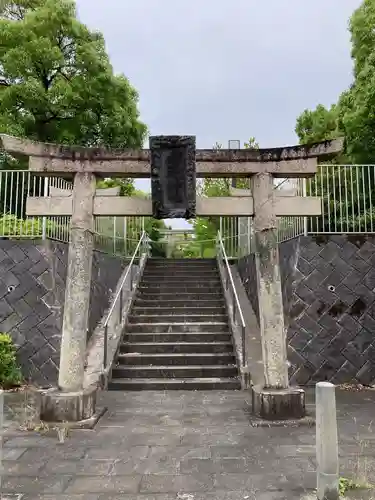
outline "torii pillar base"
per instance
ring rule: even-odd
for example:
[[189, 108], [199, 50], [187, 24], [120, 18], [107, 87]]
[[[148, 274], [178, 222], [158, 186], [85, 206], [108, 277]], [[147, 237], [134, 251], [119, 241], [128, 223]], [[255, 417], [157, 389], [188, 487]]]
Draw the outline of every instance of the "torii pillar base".
[[75, 392], [65, 392], [55, 388], [44, 390], [40, 392], [40, 418], [42, 422], [57, 424], [63, 424], [69, 427], [93, 428], [103, 412], [97, 412], [96, 408], [97, 394], [98, 389], [95, 385], [83, 390]]
[[284, 389], [269, 389], [258, 386], [252, 386], [252, 408], [254, 415], [262, 419], [275, 421], [280, 420], [287, 420], [300, 419], [306, 416], [305, 399], [305, 394], [304, 390], [296, 387], [292, 387]]

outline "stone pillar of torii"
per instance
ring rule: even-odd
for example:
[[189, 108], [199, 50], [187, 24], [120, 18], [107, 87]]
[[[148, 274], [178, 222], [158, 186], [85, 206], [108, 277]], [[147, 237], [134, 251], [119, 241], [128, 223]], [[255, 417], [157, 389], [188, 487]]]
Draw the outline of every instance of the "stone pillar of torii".
[[[304, 390], [289, 387], [287, 360], [287, 353], [277, 239], [277, 216], [313, 216], [321, 214], [321, 199], [316, 197], [283, 196], [283, 191], [274, 189], [274, 178], [301, 178], [315, 176], [319, 159], [327, 159], [340, 152], [343, 146], [342, 138], [312, 145], [252, 150], [196, 150], [194, 136], [160, 136], [150, 138], [150, 150], [114, 150], [47, 144], [1, 135], [2, 149], [15, 156], [29, 156], [29, 170], [37, 175], [73, 177], [73, 189], [70, 196], [29, 197], [27, 203], [27, 216], [71, 216], [71, 224], [58, 387], [50, 392], [45, 402], [45, 416], [52, 420], [79, 420], [94, 416], [96, 387], [83, 390], [93, 248], [94, 216], [152, 216], [158, 218], [187, 218], [217, 216], [253, 217], [256, 248], [256, 267], [260, 325], [265, 386], [252, 388], [254, 413], [264, 418], [303, 417], [305, 413]], [[115, 196], [107, 197], [96, 193], [96, 181], [97, 177], [128, 178], [151, 178], [152, 200]], [[214, 198], [196, 198], [196, 177], [225, 178], [251, 178], [252, 184], [251, 195]]]

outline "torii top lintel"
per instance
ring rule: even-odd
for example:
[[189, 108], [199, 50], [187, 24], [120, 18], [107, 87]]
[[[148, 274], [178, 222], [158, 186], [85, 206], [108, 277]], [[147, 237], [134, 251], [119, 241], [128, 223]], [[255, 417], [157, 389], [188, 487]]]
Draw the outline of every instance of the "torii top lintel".
[[[0, 134], [0, 143], [5, 151], [15, 156], [30, 157], [29, 170], [39, 174], [56, 176], [73, 174], [77, 172], [90, 172], [109, 177], [127, 177], [150, 178], [150, 150], [146, 149], [137, 150], [125, 149], [121, 150], [58, 145], [31, 141], [26, 139]], [[244, 177], [253, 175], [260, 172], [267, 172], [277, 177], [306, 177], [314, 175], [316, 171], [317, 160], [325, 160], [341, 152], [343, 148], [343, 138], [313, 144], [264, 149], [226, 149], [212, 150], [200, 149], [196, 150], [196, 171], [197, 177]]]

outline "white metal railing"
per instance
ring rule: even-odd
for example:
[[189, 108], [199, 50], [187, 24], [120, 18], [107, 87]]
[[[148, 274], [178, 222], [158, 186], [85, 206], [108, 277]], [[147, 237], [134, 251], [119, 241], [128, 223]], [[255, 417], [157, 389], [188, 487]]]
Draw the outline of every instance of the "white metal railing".
[[72, 184], [61, 178], [49, 178], [39, 177], [26, 170], [0, 170], [0, 237], [36, 238], [46, 237], [62, 241], [66, 241], [66, 239], [69, 235], [69, 217], [55, 217], [51, 218], [41, 217], [26, 217], [26, 202], [27, 196], [48, 196], [50, 187], [72, 190]]
[[126, 292], [125, 287], [129, 286], [128, 292], [132, 292], [134, 280], [134, 265], [137, 257], [139, 261], [143, 255], [147, 258], [149, 251], [149, 241], [146, 233], [143, 232], [136, 246], [133, 254], [128, 266], [124, 277], [117, 292], [107, 315], [103, 326], [104, 328], [104, 341], [103, 364], [104, 371], [106, 370], [108, 362], [108, 329], [115, 313], [118, 314], [118, 322], [122, 327], [122, 323], [124, 300], [124, 296]]
[[[71, 191], [73, 187], [72, 183], [58, 177], [40, 177], [26, 170], [0, 170], [0, 237], [5, 238], [51, 239], [64, 242], [69, 242], [70, 234], [70, 217], [63, 216], [53, 217], [26, 217], [26, 202], [27, 196], [49, 196], [52, 188], [56, 188]], [[96, 217], [94, 223], [94, 243], [97, 250], [129, 257], [133, 254], [135, 248], [144, 229], [144, 217]]]
[[[281, 242], [305, 234], [352, 233], [375, 233], [375, 165], [335, 165], [325, 164], [319, 166], [317, 174], [311, 179], [287, 179], [275, 181], [275, 190], [288, 190], [299, 196], [320, 196], [322, 200], [322, 215], [313, 217], [283, 217], [278, 219], [277, 240]], [[65, 242], [69, 242], [70, 228], [70, 217], [29, 217], [25, 216], [27, 196], [48, 196], [52, 188], [72, 190], [72, 183], [58, 177], [40, 177], [26, 170], [0, 170], [0, 237], [42, 239], [48, 238]], [[95, 249], [131, 258], [144, 228], [144, 217], [96, 217], [95, 222]], [[220, 217], [211, 222], [215, 226], [213, 236], [219, 229], [228, 258], [242, 257], [254, 251], [253, 224], [251, 217]], [[198, 252], [197, 256], [210, 257], [215, 255], [216, 239], [199, 242], [202, 252]], [[191, 253], [191, 235], [188, 234], [188, 243], [181, 242], [182, 247], [187, 248], [187, 254]], [[180, 229], [179, 233], [190, 233]]]
[[319, 166], [317, 174], [306, 182], [306, 191], [307, 195], [322, 197], [322, 215], [318, 217], [308, 217], [307, 222], [307, 232], [313, 234], [336, 233], [375, 233], [375, 165], [332, 165], [328, 164]]
[[232, 274], [220, 231], [218, 231], [217, 238], [217, 259], [225, 264], [222, 266], [225, 271], [225, 290], [231, 294], [232, 302], [231, 314], [233, 323], [240, 327], [241, 331], [242, 357], [242, 366], [246, 366], [246, 324], [243, 315]]

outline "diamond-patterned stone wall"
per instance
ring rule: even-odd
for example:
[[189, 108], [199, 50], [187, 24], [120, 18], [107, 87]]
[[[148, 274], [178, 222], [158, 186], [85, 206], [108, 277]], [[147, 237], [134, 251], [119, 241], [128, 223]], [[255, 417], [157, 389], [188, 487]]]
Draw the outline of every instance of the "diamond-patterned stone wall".
[[[10, 333], [17, 346], [17, 356], [25, 377], [34, 383], [42, 386], [53, 385], [57, 381], [66, 277], [68, 245], [63, 243], [51, 241], [42, 241], [8, 240], [0, 240], [0, 332]], [[120, 259], [95, 252], [93, 260], [91, 294], [88, 338], [91, 335], [108, 305], [108, 301], [125, 266], [125, 262]]]
[[[290, 365], [290, 378], [292, 384], [307, 385], [326, 380], [336, 384], [351, 383], [373, 384], [375, 380], [375, 237], [368, 235], [330, 235], [301, 237], [280, 244], [280, 261], [285, 318], [287, 328], [288, 354]], [[241, 278], [255, 276], [252, 258], [247, 270], [242, 270]], [[254, 303], [254, 286], [244, 283], [249, 297]]]
[[[288, 320], [288, 348], [291, 382], [303, 385], [325, 380], [337, 384], [351, 382], [370, 384], [375, 380], [375, 237], [362, 235], [329, 235], [331, 236], [301, 237], [294, 242], [295, 259], [284, 260], [282, 264], [284, 286], [290, 286], [289, 297], [286, 307], [289, 311]], [[290, 241], [280, 245], [280, 254], [291, 254]], [[285, 252], [284, 245], [290, 249]]]

